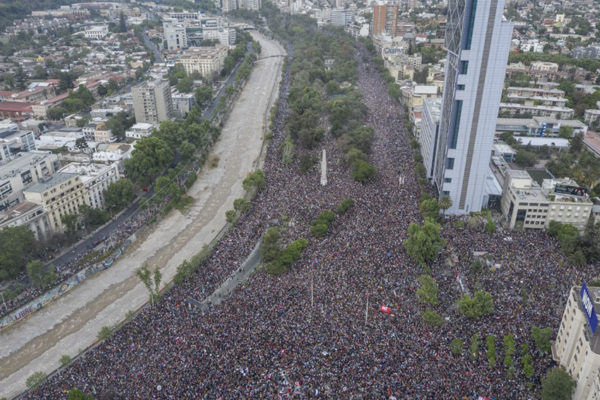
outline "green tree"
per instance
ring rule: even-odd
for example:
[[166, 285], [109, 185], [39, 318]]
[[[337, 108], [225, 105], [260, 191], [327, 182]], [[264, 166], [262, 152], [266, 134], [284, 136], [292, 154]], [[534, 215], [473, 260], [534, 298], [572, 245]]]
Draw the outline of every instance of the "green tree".
[[74, 388], [68, 391], [68, 400], [94, 400], [94, 396], [90, 394], [86, 394], [80, 390], [76, 388]]
[[89, 230], [102, 225], [107, 222], [110, 218], [110, 213], [107, 211], [102, 209], [92, 208], [85, 204], [80, 207], [80, 213], [83, 218], [83, 223]]
[[496, 352], [495, 337], [492, 335], [488, 335], [486, 338], [486, 346], [487, 348], [486, 355], [491, 368], [494, 368], [496, 364]]
[[472, 298], [468, 294], [464, 294], [458, 301], [458, 308], [460, 313], [471, 319], [478, 319], [485, 315], [493, 314], [493, 301], [491, 295], [487, 292], [478, 290]]
[[458, 338], [454, 338], [451, 343], [450, 346], [451, 351], [454, 356], [458, 356], [462, 354], [463, 346], [463, 342], [462, 340]]
[[265, 265], [266, 272], [272, 275], [279, 275], [285, 272], [299, 259], [304, 248], [308, 245], [308, 241], [301, 237], [293, 242], [281, 251], [276, 259]]
[[247, 176], [242, 183], [244, 189], [248, 192], [256, 192], [264, 187], [266, 183], [264, 174], [262, 170], [258, 169]]
[[263, 262], [268, 263], [278, 258], [280, 251], [280, 238], [281, 238], [279, 230], [277, 227], [270, 227], [265, 234], [261, 247], [261, 256]]
[[203, 85], [199, 87], [198, 87], [195, 92], [195, 100], [198, 105], [202, 108], [206, 107], [210, 102], [211, 101], [213, 96], [212, 87], [209, 85]]
[[29, 376], [26, 380], [26, 384], [27, 388], [31, 389], [37, 387], [43, 383], [47, 376], [44, 372], [38, 371]]
[[127, 29], [125, 16], [123, 12], [120, 12], [119, 17], [119, 32], [123, 33], [127, 32]]
[[442, 317], [435, 311], [428, 309], [424, 312], [423, 311], [422, 317], [425, 323], [430, 326], [434, 327], [438, 327], [442, 325], [443, 325], [444, 321]]
[[515, 163], [520, 166], [523, 167], [531, 167], [535, 165], [537, 159], [537, 155], [533, 152], [522, 149], [518, 149], [515, 159]]
[[77, 229], [78, 221], [78, 215], [74, 214], [65, 214], [61, 216], [61, 221], [64, 225], [66, 227], [67, 233], [71, 235], [74, 234]]
[[407, 254], [422, 265], [426, 265], [426, 263], [434, 259], [437, 255], [440, 249], [445, 245], [445, 241], [440, 235], [440, 225], [426, 217], [424, 225], [421, 226], [415, 223], [410, 223], [408, 231], [408, 237], [405, 241], [404, 244]]
[[377, 171], [375, 167], [371, 164], [367, 162], [362, 160], [358, 160], [353, 164], [352, 169], [352, 177], [357, 181], [362, 183], [366, 183], [370, 181], [375, 175]]
[[452, 207], [452, 201], [449, 195], [444, 195], [439, 199], [438, 204], [439, 209], [443, 210], [445, 216], [446, 211], [450, 208]]
[[559, 130], [559, 136], [560, 138], [569, 139], [573, 136], [573, 128], [569, 126], [561, 126]]
[[106, 126], [119, 141], [125, 141], [125, 131], [135, 124], [135, 117], [129, 115], [126, 111], [122, 111], [107, 119]]
[[476, 333], [471, 336], [470, 343], [470, 358], [474, 360], [478, 357], [479, 353], [479, 348], [481, 341], [481, 339], [479, 333]]
[[25, 265], [37, 252], [37, 243], [33, 233], [27, 226], [20, 226], [16, 227], [7, 227], [0, 230], [0, 282], [15, 277], [18, 273], [22, 272]]
[[538, 349], [543, 352], [549, 353], [551, 350], [551, 343], [550, 341], [552, 337], [552, 330], [549, 328], [542, 328], [534, 326], [531, 329], [531, 335]]
[[148, 136], [137, 141], [136, 146], [132, 153], [132, 158], [125, 160], [125, 168], [130, 179], [134, 182], [142, 185], [147, 186], [166, 168], [169, 163], [173, 161], [174, 155], [173, 150], [162, 140], [155, 136]]
[[103, 193], [106, 209], [113, 212], [118, 211], [127, 206], [132, 202], [135, 197], [133, 184], [128, 178], [122, 178], [115, 182], [111, 183]]
[[27, 263], [26, 268], [27, 274], [30, 280], [34, 287], [39, 288], [46, 287], [54, 283], [57, 277], [54, 266], [52, 264], [45, 269], [41, 260], [34, 260]]
[[436, 221], [439, 217], [439, 207], [438, 203], [435, 199], [431, 198], [432, 199], [426, 199], [420, 202], [419, 207], [420, 211], [424, 218], [429, 218]]
[[570, 400], [574, 389], [576, 385], [576, 383], [566, 371], [560, 367], [550, 368], [542, 380], [542, 389], [541, 396], [542, 400]]
[[62, 367], [65, 367], [71, 363], [71, 358], [69, 355], [65, 354], [64, 355], [60, 357], [59, 361]]
[[150, 302], [151, 306], [157, 302], [159, 297], [160, 284], [162, 277], [161, 271], [157, 268], [152, 272], [148, 268], [147, 264], [142, 264], [144, 265], [136, 270], [136, 274], [142, 282], [149, 292]]
[[504, 336], [503, 343], [505, 357], [504, 360], [505, 367], [509, 370], [509, 375], [512, 375], [514, 368], [513, 361], [513, 357], [515, 350], [515, 345], [514, 338], [511, 334], [507, 334], [509, 335]]
[[420, 286], [417, 290], [417, 297], [420, 302], [432, 305], [436, 305], [439, 304], [438, 294], [439, 290], [438, 286], [435, 280], [429, 275], [423, 274], [418, 279]]
[[187, 76], [181, 79], [180, 79], [176, 85], [177, 90], [182, 93], [191, 93], [193, 90], [193, 80], [191, 77]]

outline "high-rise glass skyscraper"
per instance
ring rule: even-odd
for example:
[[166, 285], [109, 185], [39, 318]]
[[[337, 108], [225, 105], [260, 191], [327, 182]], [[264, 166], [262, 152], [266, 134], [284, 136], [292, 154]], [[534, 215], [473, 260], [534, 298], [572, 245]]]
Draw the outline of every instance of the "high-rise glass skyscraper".
[[449, 195], [454, 205], [447, 212], [454, 214], [463, 214], [481, 209], [486, 195], [485, 187], [486, 179], [490, 172], [489, 165], [498, 111], [504, 80], [513, 27], [512, 23], [503, 20], [504, 0], [448, 0], [448, 12], [445, 43], [448, 51], [446, 65], [440, 124], [440, 130], [433, 177], [441, 196]]

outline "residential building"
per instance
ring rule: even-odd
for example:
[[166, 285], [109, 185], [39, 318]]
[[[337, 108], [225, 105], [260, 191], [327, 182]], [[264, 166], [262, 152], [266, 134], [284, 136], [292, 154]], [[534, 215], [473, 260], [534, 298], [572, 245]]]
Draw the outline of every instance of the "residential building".
[[102, 39], [109, 34], [108, 26], [104, 25], [100, 25], [98, 26], [94, 26], [90, 27], [83, 32], [84, 35], [87, 39], [98, 40]]
[[8, 118], [14, 121], [22, 121], [33, 115], [32, 107], [35, 103], [23, 102], [6, 101], [4, 102], [0, 102], [0, 118], [4, 119]]
[[176, 91], [172, 93], [172, 98], [174, 114], [179, 118], [183, 118], [190, 111], [193, 106], [195, 101], [193, 93], [180, 93]]
[[449, 0], [446, 36], [446, 46], [448, 50], [437, 153], [434, 177], [440, 196], [446, 195], [450, 196], [453, 206], [447, 211], [451, 214], [463, 214], [481, 210], [487, 197], [486, 186], [491, 173], [489, 165], [499, 104], [503, 88], [505, 72], [513, 27], [511, 23], [503, 20], [504, 0], [469, 0], [465, 1]]
[[128, 129], [125, 133], [126, 138], [134, 139], [138, 139], [150, 136], [155, 128], [155, 125], [148, 123], [136, 123]]
[[104, 143], [111, 142], [115, 139], [114, 138], [111, 131], [104, 122], [97, 124], [96, 125], [94, 131], [94, 141], [98, 143]]
[[600, 125], [600, 109], [586, 109], [584, 113], [584, 122], [587, 124], [591, 125], [596, 126]]
[[184, 23], [180, 23], [174, 19], [169, 20], [167, 19], [163, 21], [163, 31], [164, 39], [166, 42], [166, 46], [169, 51], [179, 50], [184, 49], [188, 47], [186, 31], [186, 27]]
[[534, 116], [550, 117], [552, 118], [565, 120], [574, 118], [574, 110], [571, 108], [560, 106], [536, 105], [531, 103], [529, 104], [507, 103], [500, 103], [499, 108], [500, 114], [505, 117]]
[[588, 130], [588, 126], [578, 120], [563, 120], [550, 117], [515, 118], [502, 118], [498, 117], [496, 125], [496, 132], [501, 133], [508, 132], [512, 133], [516, 136], [525, 135], [523, 136], [557, 137], [560, 135], [560, 127], [566, 127], [572, 128], [574, 134], [585, 134]]
[[163, 121], [173, 118], [173, 108], [169, 83], [165, 80], [157, 80], [155, 81], [148, 81], [136, 86], [132, 88], [133, 103], [136, 122], [152, 123], [156, 125]]
[[541, 186], [531, 178], [527, 171], [506, 169], [501, 204], [503, 218], [509, 228], [513, 229], [518, 226], [527, 229], [547, 229], [551, 221], [555, 221], [566, 224], [570, 224], [583, 231], [589, 219], [593, 204], [584, 188], [579, 187], [575, 182], [567, 178], [558, 180], [550, 179], [544, 179]]
[[27, 152], [36, 150], [35, 141], [35, 137], [32, 131], [19, 130], [17, 125], [12, 123], [1, 123], [0, 128], [0, 163], [5, 162], [13, 158], [17, 154], [21, 152]]
[[131, 158], [131, 153], [133, 149], [132, 145], [124, 143], [110, 143], [106, 144], [99, 144], [96, 149], [92, 156], [94, 162], [110, 163], [117, 161], [121, 163], [123, 160]]
[[227, 48], [224, 46], [217, 46], [213, 47], [197, 47], [191, 48], [185, 51], [182, 57], [177, 60], [176, 64], [182, 65], [188, 75], [190, 75], [195, 72], [199, 73], [204, 77], [208, 78], [219, 73], [223, 67], [224, 60], [227, 55]]
[[331, 20], [331, 24], [335, 26], [341, 26], [345, 27], [351, 23], [354, 17], [355, 11], [353, 10], [340, 8], [336, 8], [331, 10], [330, 16]]
[[493, 146], [492, 155], [500, 157], [506, 161], [506, 162], [510, 163], [514, 162], [516, 155], [516, 151], [512, 147], [505, 143], [500, 142], [496, 142]]
[[567, 371], [576, 382], [575, 390], [572, 395], [572, 399], [583, 400], [600, 400], [600, 330], [597, 325], [597, 310], [600, 310], [600, 287], [573, 286], [570, 291], [561, 322], [556, 340], [553, 344], [552, 349], [553, 358]]
[[42, 240], [50, 236], [50, 228], [46, 213], [41, 205], [30, 202], [24, 201], [7, 210], [0, 213], [0, 229], [8, 227], [27, 226], [33, 233], [37, 240]]
[[433, 176], [437, 147], [437, 143], [439, 132], [441, 105], [441, 98], [437, 97], [432, 98], [426, 98], [423, 102], [423, 108], [421, 121], [421, 125], [418, 137], [424, 164], [427, 172], [426, 177], [430, 180]]
[[54, 232], [60, 232], [64, 231], [62, 216], [69, 214], [78, 214], [80, 206], [87, 203], [87, 199], [83, 185], [80, 178], [77, 174], [72, 174], [56, 172], [52, 176], [40, 180], [35, 184], [24, 190], [25, 199], [30, 202], [41, 205], [47, 214], [50, 228]]
[[574, 58], [579, 59], [593, 59], [600, 58], [600, 45], [591, 45], [586, 47], [578, 47], [574, 49], [572, 54]]
[[111, 183], [116, 182], [120, 177], [119, 171], [117, 163], [112, 163], [108, 165], [100, 164], [93, 164], [71, 163], [57, 171], [63, 173], [78, 174], [84, 187], [87, 198], [87, 204], [91, 207], [101, 209], [105, 206], [103, 193]]
[[261, 0], [240, 0], [239, 7], [245, 9], [258, 11], [261, 8], [262, 2]]
[[397, 28], [399, 5], [395, 4], [382, 4], [378, 5], [373, 5], [373, 9], [372, 35], [374, 36], [382, 33], [386, 33], [390, 35], [395, 35]]
[[54, 173], [58, 164], [57, 156], [53, 154], [45, 152], [25, 152], [20, 153], [11, 160], [0, 165], [0, 211], [6, 210], [24, 200], [23, 191], [25, 188]]

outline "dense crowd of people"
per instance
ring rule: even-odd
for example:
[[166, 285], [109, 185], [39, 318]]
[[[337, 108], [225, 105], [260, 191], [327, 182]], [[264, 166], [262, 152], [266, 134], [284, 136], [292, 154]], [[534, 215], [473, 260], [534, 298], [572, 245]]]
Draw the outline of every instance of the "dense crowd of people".
[[[55, 375], [25, 398], [65, 399], [66, 391], [74, 387], [102, 398], [142, 399], [303, 399], [307, 398], [382, 399], [476, 399], [479, 394], [499, 399], [534, 399], [540, 377], [551, 363], [549, 355], [534, 355], [535, 376], [530, 389], [516, 359], [514, 377], [509, 377], [502, 363], [491, 369], [483, 352], [473, 360], [468, 355], [467, 345], [472, 334], [503, 336], [511, 332], [519, 345], [530, 341], [529, 330], [532, 325], [557, 329], [569, 286], [593, 275], [570, 267], [558, 252], [556, 242], [542, 233], [511, 233], [512, 241], [503, 240], [507, 233], [490, 233], [458, 227], [453, 220], [444, 223], [443, 234], [448, 244], [430, 268], [440, 287], [440, 304], [434, 308], [447, 320], [441, 328], [432, 328], [422, 321], [423, 306], [416, 301], [417, 277], [424, 272], [404, 251], [403, 244], [409, 223], [422, 221], [418, 206], [421, 189], [417, 181], [407, 134], [403, 129], [401, 107], [389, 97], [384, 80], [367, 61], [360, 64], [358, 85], [368, 110], [368, 124], [374, 126], [371, 160], [378, 170], [375, 181], [364, 185], [352, 180], [342, 154], [333, 138], [326, 138], [321, 146], [328, 151], [327, 185], [321, 187], [319, 167], [301, 175], [297, 165], [283, 166], [279, 149], [283, 140], [289, 72], [284, 77], [274, 135], [264, 166], [268, 186], [253, 201], [252, 209], [232, 228], [189, 280], [167, 292], [157, 306], [146, 308], [110, 338]], [[190, 297], [200, 301], [211, 294], [243, 262], [262, 233], [273, 224], [280, 224], [284, 244], [303, 236], [310, 241], [299, 262], [278, 278], [259, 271], [220, 305], [203, 312], [189, 303]], [[462, 293], [455, 277], [458, 273], [472, 292], [477, 285], [470, 272], [474, 251], [486, 252], [497, 268], [484, 268], [477, 284], [492, 294], [495, 306], [494, 314], [473, 322], [458, 314], [455, 304]], [[310, 237], [310, 223], [322, 210], [333, 209], [343, 198], [352, 198], [356, 205], [333, 222], [330, 233], [323, 240]], [[454, 337], [465, 342], [462, 355], [454, 356], [448, 348]], [[448, 267], [450, 253], [455, 254], [459, 261]], [[378, 312], [381, 304], [390, 308], [391, 314]]]

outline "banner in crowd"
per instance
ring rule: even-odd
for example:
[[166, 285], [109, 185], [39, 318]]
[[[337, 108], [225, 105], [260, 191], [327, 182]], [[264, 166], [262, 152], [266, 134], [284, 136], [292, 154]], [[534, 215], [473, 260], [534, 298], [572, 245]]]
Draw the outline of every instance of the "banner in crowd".
[[117, 260], [134, 240], [128, 239], [123, 245], [115, 251], [103, 262], [86, 267], [59, 285], [48, 291], [30, 302], [7, 315], [0, 320], [0, 330], [5, 328], [24, 318], [34, 312], [42, 308], [50, 302], [58, 298], [82, 282], [90, 276], [98, 272], [108, 268]]

